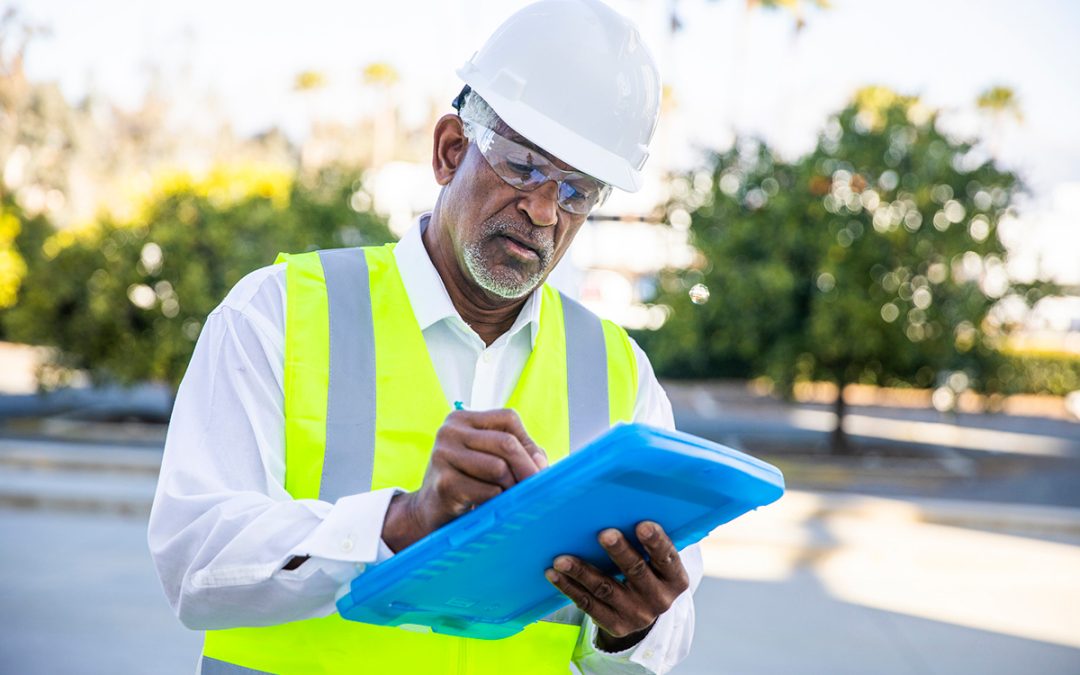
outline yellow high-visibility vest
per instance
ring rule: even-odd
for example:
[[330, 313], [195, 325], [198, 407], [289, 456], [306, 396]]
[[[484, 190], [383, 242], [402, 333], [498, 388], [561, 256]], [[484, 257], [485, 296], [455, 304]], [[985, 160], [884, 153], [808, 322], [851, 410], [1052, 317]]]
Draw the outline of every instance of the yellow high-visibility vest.
[[[446, 400], [396, 266], [392, 245], [360, 249], [342, 249], [285, 256], [287, 286], [284, 387], [286, 488], [293, 498], [332, 501], [346, 495], [395, 486], [411, 491], [420, 488], [437, 431], [453, 406]], [[512, 673], [524, 675], [567, 672], [580, 628], [577, 621], [542, 620], [506, 640], [471, 639], [347, 621], [337, 615], [270, 626], [207, 631], [201, 673], [266, 673], [308, 675], [323, 673]], [[637, 391], [637, 364], [626, 332], [544, 286], [537, 339], [507, 406], [517, 411], [531, 437], [546, 451], [550, 462], [558, 461], [615, 423], [631, 420]]]

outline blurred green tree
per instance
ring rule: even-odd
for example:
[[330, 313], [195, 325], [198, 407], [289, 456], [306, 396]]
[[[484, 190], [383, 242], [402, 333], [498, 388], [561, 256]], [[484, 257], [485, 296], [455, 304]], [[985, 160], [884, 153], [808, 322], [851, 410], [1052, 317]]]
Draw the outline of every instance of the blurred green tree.
[[[43, 214], [28, 216], [9, 192], [0, 191], [0, 311], [15, 304], [24, 278], [27, 273], [26, 252], [38, 249], [53, 230], [51, 224]], [[0, 338], [4, 335], [0, 326]]]
[[970, 142], [953, 139], [938, 129], [936, 113], [917, 100], [878, 86], [860, 89], [849, 105], [829, 120], [813, 152], [791, 163], [779, 158], [763, 143], [744, 141], [714, 158], [711, 172], [693, 181], [692, 204], [672, 204], [671, 209], [691, 209], [691, 238], [702, 259], [696, 269], [662, 272], [657, 301], [671, 307], [671, 317], [656, 335], [642, 335], [660, 372], [673, 377], [767, 376], [788, 394], [796, 380], [824, 380], [837, 384], [835, 451], [849, 448], [843, 431], [844, 385], [852, 383], [929, 386], [944, 377], [955, 389], [973, 386], [984, 391], [1002, 391], [999, 348], [1010, 327], [1000, 303], [1030, 304], [1051, 290], [1045, 285], [1014, 284], [1005, 272], [1006, 252], [997, 231], [1021, 186], [1015, 175], [994, 165]]
[[384, 243], [394, 238], [382, 219], [366, 208], [371, 203], [353, 172], [328, 167], [306, 180], [296, 179], [290, 171], [236, 166], [220, 167], [201, 180], [180, 173], [163, 177], [130, 223], [104, 215], [88, 226], [61, 230], [24, 249], [28, 268], [17, 304], [3, 312], [2, 321], [9, 339], [56, 348], [50, 367], [54, 373], [85, 369], [94, 380], [130, 383], [145, 380], [163, 381], [178, 386], [206, 315], [244, 274], [273, 262], [277, 252]]

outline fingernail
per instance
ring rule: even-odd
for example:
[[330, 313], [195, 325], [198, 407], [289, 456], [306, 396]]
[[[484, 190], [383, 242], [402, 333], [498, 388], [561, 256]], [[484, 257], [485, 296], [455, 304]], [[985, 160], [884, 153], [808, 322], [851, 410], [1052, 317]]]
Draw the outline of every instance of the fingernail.
[[558, 558], [555, 560], [554, 567], [558, 570], [564, 572], [568, 572], [572, 568], [572, 564], [570, 560], [566, 558]]
[[559, 579], [559, 574], [553, 569], [548, 568], [545, 572], [545, 576], [549, 582], [556, 583]]
[[640, 534], [643, 539], [647, 539], [651, 540], [655, 537], [657, 533], [657, 529], [655, 525], [651, 523], [645, 523], [640, 526]]
[[601, 533], [601, 543], [607, 546], [611, 546], [617, 543], [620, 534], [618, 530], [612, 529], [608, 529]]

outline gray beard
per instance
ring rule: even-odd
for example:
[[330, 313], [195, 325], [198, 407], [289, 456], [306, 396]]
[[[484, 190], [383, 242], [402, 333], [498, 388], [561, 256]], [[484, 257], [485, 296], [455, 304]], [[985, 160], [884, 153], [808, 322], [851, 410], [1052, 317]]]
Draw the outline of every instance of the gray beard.
[[537, 251], [540, 258], [540, 265], [536, 272], [523, 279], [512, 273], [501, 273], [487, 266], [483, 253], [483, 243], [505, 232], [514, 230], [514, 223], [503, 219], [499, 219], [486, 222], [477, 241], [466, 244], [463, 248], [464, 262], [470, 274], [477, 284], [490, 293], [506, 299], [518, 299], [533, 291], [543, 280], [553, 257], [553, 251], [545, 247]]

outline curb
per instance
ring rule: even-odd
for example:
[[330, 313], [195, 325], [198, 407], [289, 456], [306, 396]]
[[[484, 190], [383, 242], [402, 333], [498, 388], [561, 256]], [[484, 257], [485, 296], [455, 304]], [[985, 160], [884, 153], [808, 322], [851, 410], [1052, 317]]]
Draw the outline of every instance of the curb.
[[74, 496], [69, 497], [7, 492], [4, 490], [0, 492], [0, 509], [59, 512], [146, 518], [150, 514], [152, 501], [120, 501]]
[[152, 447], [136, 448], [90, 443], [64, 443], [51, 440], [0, 438], [0, 508], [12, 509], [146, 517], [150, 513], [163, 451]]
[[0, 438], [0, 470], [11, 469], [50, 471], [75, 471], [129, 473], [158, 476], [163, 449], [155, 446], [139, 448], [125, 447], [112, 444], [88, 443], [77, 443], [49, 440]]
[[[153, 448], [140, 449], [88, 443], [76, 445], [46, 441], [0, 438], [0, 507], [130, 515], [149, 514], [163, 451]], [[788, 490], [788, 497], [812, 502], [810, 517], [845, 515], [875, 517], [998, 531], [1080, 534], [1080, 508], [963, 500], [887, 497], [855, 493], [800, 490]]]
[[1022, 530], [1027, 532], [1080, 534], [1080, 508], [986, 502], [958, 501], [954, 503], [948, 500], [915, 499], [911, 502], [916, 504], [920, 510], [921, 520], [937, 524], [996, 530]]
[[1027, 529], [1046, 531], [1080, 533], [1080, 508], [966, 500], [933, 499], [918, 497], [884, 497], [862, 494], [815, 491], [789, 491], [795, 494], [812, 495], [820, 500], [820, 508], [816, 511], [815, 516], [874, 514], [892, 519], [973, 528], [998, 530]]

